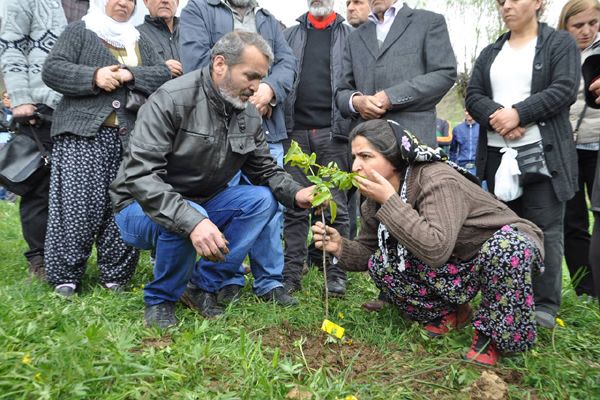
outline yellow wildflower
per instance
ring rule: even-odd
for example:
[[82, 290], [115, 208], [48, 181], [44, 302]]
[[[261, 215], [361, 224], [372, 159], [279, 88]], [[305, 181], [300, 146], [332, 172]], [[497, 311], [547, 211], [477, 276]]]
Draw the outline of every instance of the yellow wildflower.
[[26, 365], [31, 365], [32, 363], [32, 359], [29, 354], [30, 353], [27, 353], [22, 357], [21, 362]]
[[564, 328], [565, 327], [565, 323], [562, 319], [558, 318], [556, 318], [556, 322], [559, 326]]
[[42, 382], [42, 377], [40, 372], [39, 372], [35, 374], [33, 378], [34, 381], [39, 383]]
[[338, 316], [340, 319], [344, 319], [344, 315], [343, 312], [339, 312], [338, 315]]

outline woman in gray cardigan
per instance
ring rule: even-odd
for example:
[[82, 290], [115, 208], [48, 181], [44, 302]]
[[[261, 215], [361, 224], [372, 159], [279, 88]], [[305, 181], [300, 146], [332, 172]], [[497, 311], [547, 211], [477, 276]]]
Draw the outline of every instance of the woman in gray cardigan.
[[478, 175], [487, 181], [491, 193], [495, 191], [495, 174], [501, 161], [503, 147], [536, 146], [545, 158], [549, 176], [541, 176], [534, 182], [522, 185], [522, 196], [507, 203], [518, 215], [533, 222], [543, 230], [546, 272], [534, 278], [536, 317], [538, 325], [553, 329], [561, 301], [562, 260], [563, 256], [563, 219], [566, 201], [572, 198], [577, 189], [577, 157], [569, 117], [569, 107], [575, 101], [580, 77], [580, 52], [574, 40], [567, 32], [557, 31], [538, 21], [542, 0], [497, 0], [504, 22], [510, 30], [482, 51], [475, 63], [467, 91], [466, 106], [470, 114], [479, 122], [481, 127], [476, 160]]
[[129, 21], [135, 9], [135, 0], [92, 0], [88, 14], [81, 21], [69, 25], [59, 38], [44, 65], [43, 80], [49, 87], [64, 95], [55, 111], [52, 135], [55, 144], [52, 157], [48, 228], [45, 253], [48, 282], [54, 286], [57, 293], [66, 297], [72, 295], [80, 284], [92, 246], [95, 242], [101, 283], [108, 289], [120, 290], [133, 275], [138, 258], [138, 251], [122, 242], [115, 224], [107, 188], [115, 177], [124, 152], [127, 148], [127, 138], [134, 125], [136, 113], [126, 108], [129, 90], [134, 90], [147, 96], [170, 78], [169, 70], [150, 45], [139, 38], [139, 33]]

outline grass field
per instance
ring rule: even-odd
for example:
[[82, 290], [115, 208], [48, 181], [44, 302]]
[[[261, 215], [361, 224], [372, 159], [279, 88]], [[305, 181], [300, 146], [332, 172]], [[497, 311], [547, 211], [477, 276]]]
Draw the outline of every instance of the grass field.
[[240, 302], [230, 307], [223, 318], [208, 321], [180, 306], [176, 312], [182, 323], [165, 333], [143, 328], [143, 304], [141, 287], [151, 276], [147, 253], [143, 256], [129, 293], [111, 293], [97, 286], [95, 259], [90, 260], [82, 294], [70, 301], [57, 297], [47, 285], [39, 282], [28, 283], [16, 205], [0, 203], [0, 399], [285, 399], [350, 399], [354, 396], [359, 399], [477, 399], [493, 393], [483, 385], [482, 372], [491, 371], [508, 385], [508, 397], [516, 399], [600, 399], [600, 315], [597, 304], [578, 301], [569, 286], [565, 283], [564, 304], [560, 316], [565, 325], [552, 331], [541, 331], [536, 348], [526, 354], [503, 359], [498, 367], [490, 369], [476, 366], [461, 360], [470, 343], [471, 327], [436, 340], [428, 338], [417, 324], [403, 320], [395, 310], [386, 307], [380, 314], [366, 313], [360, 305], [377, 294], [365, 274], [351, 274], [347, 298], [331, 301], [331, 319], [345, 327], [350, 341], [344, 344], [328, 342], [319, 330], [323, 317], [321, 294], [322, 276], [312, 269], [304, 280], [305, 291], [299, 297], [300, 307], [286, 309], [260, 302], [247, 287]]

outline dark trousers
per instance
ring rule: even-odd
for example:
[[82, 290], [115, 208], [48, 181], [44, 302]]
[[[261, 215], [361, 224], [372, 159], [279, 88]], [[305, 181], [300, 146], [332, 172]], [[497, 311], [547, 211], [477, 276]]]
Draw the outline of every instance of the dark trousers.
[[585, 294], [593, 295], [594, 291], [594, 284], [589, 265], [590, 238], [589, 229], [589, 216], [586, 192], [590, 197], [593, 189], [598, 153], [598, 151], [581, 150], [577, 150], [578, 156], [579, 182], [579, 189], [573, 198], [566, 203], [566, 207], [564, 224], [565, 258], [572, 280], [579, 271], [580, 280], [574, 288], [577, 295]]
[[[598, 300], [600, 306], [600, 224], [594, 224], [594, 225], [591, 237], [589, 256], [589, 262], [590, 268], [593, 278], [595, 290], [595, 295]], [[600, 212], [594, 212], [595, 221], [600, 218]]]
[[[287, 208], [285, 212], [284, 226], [285, 256], [284, 279], [300, 280], [304, 263], [310, 256], [310, 262], [320, 265], [322, 258], [322, 252], [312, 246], [309, 252], [307, 245], [307, 237], [311, 221], [313, 223], [321, 220], [321, 216], [315, 215], [308, 210]], [[291, 132], [288, 139], [284, 143], [284, 149], [286, 153], [290, 146], [291, 140], [295, 140], [305, 153], [309, 154], [313, 152], [317, 154], [316, 162], [321, 165], [326, 165], [332, 161], [336, 163], [340, 169], [348, 171], [348, 143], [336, 139], [331, 136], [330, 128], [314, 130], [300, 130]], [[339, 231], [342, 236], [347, 237], [349, 229], [349, 222], [346, 193], [332, 189], [333, 198], [337, 205], [337, 215], [334, 222], [330, 223], [329, 210], [325, 212], [326, 222]], [[305, 186], [311, 185], [303, 172], [299, 168], [286, 165], [285, 169], [292, 175], [297, 182]], [[336, 265], [332, 265], [328, 259], [327, 268], [328, 278], [346, 278], [346, 272]]]
[[[48, 215], [48, 204], [50, 173], [50, 169], [48, 169], [46, 174], [42, 176], [36, 188], [25, 195], [21, 199], [19, 210], [23, 236], [29, 247], [29, 248], [24, 254], [28, 261], [39, 255], [43, 257]], [[21, 126], [19, 129], [19, 133], [33, 138], [33, 129], [46, 149], [52, 149], [52, 143], [50, 135], [51, 124], [48, 122], [43, 122], [39, 127]]]
[[[518, 215], [534, 223], [544, 232], [544, 256], [545, 272], [540, 275], [533, 275], [533, 285], [536, 310], [545, 311], [555, 316], [560, 308], [561, 300], [562, 278], [562, 260], [564, 252], [564, 234], [563, 225], [565, 209], [565, 203], [558, 200], [554, 192], [551, 179], [547, 178], [540, 182], [527, 185], [523, 188], [523, 193], [521, 197], [506, 204]], [[497, 148], [489, 147], [485, 175], [490, 192], [494, 193], [495, 183], [495, 173], [500, 164], [502, 155]]]

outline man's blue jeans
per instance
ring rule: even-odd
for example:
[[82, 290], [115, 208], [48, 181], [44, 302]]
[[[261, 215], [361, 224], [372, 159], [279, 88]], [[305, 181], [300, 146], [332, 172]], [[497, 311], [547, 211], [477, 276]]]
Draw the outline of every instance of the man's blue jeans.
[[[261, 295], [266, 293], [274, 288], [283, 285], [265, 285], [261, 282], [256, 283], [256, 278], [255, 269], [265, 269], [273, 281], [282, 282], [283, 278], [284, 257], [282, 240], [283, 226], [283, 214], [284, 208], [280, 203], [275, 215], [264, 228], [265, 232], [256, 241], [249, 253], [250, 265], [255, 279], [254, 290], [257, 295]], [[283, 167], [284, 152], [283, 145], [280, 141], [279, 143], [269, 143], [269, 147], [271, 155], [279, 166]], [[237, 274], [224, 282], [223, 286], [232, 284], [244, 286], [244, 268], [240, 264], [240, 269]], [[245, 184], [251, 185], [248, 179], [239, 172], [229, 183], [230, 186]]]
[[[201, 205], [191, 202], [187, 202], [212, 221], [221, 231], [229, 242], [229, 252], [224, 262], [215, 263], [204, 260], [196, 263], [196, 251], [188, 237], [183, 237], [163, 227], [150, 219], [143, 211], [139, 203], [134, 202], [116, 214], [115, 219], [124, 241], [135, 247], [148, 250], [154, 248], [156, 252], [156, 260], [154, 268], [154, 280], [144, 287], [144, 300], [146, 304], [153, 305], [168, 301], [174, 302], [180, 299], [189, 280], [204, 291], [215, 293], [235, 277], [243, 260], [258, 239], [267, 241], [265, 227], [273, 218], [277, 210], [278, 204], [268, 187], [242, 185], [229, 187]], [[254, 289], [258, 295], [263, 294], [274, 288], [282, 285], [280, 275], [274, 275], [263, 265], [254, 262], [253, 271], [255, 280]], [[244, 286], [244, 277], [241, 276], [234, 283]]]

